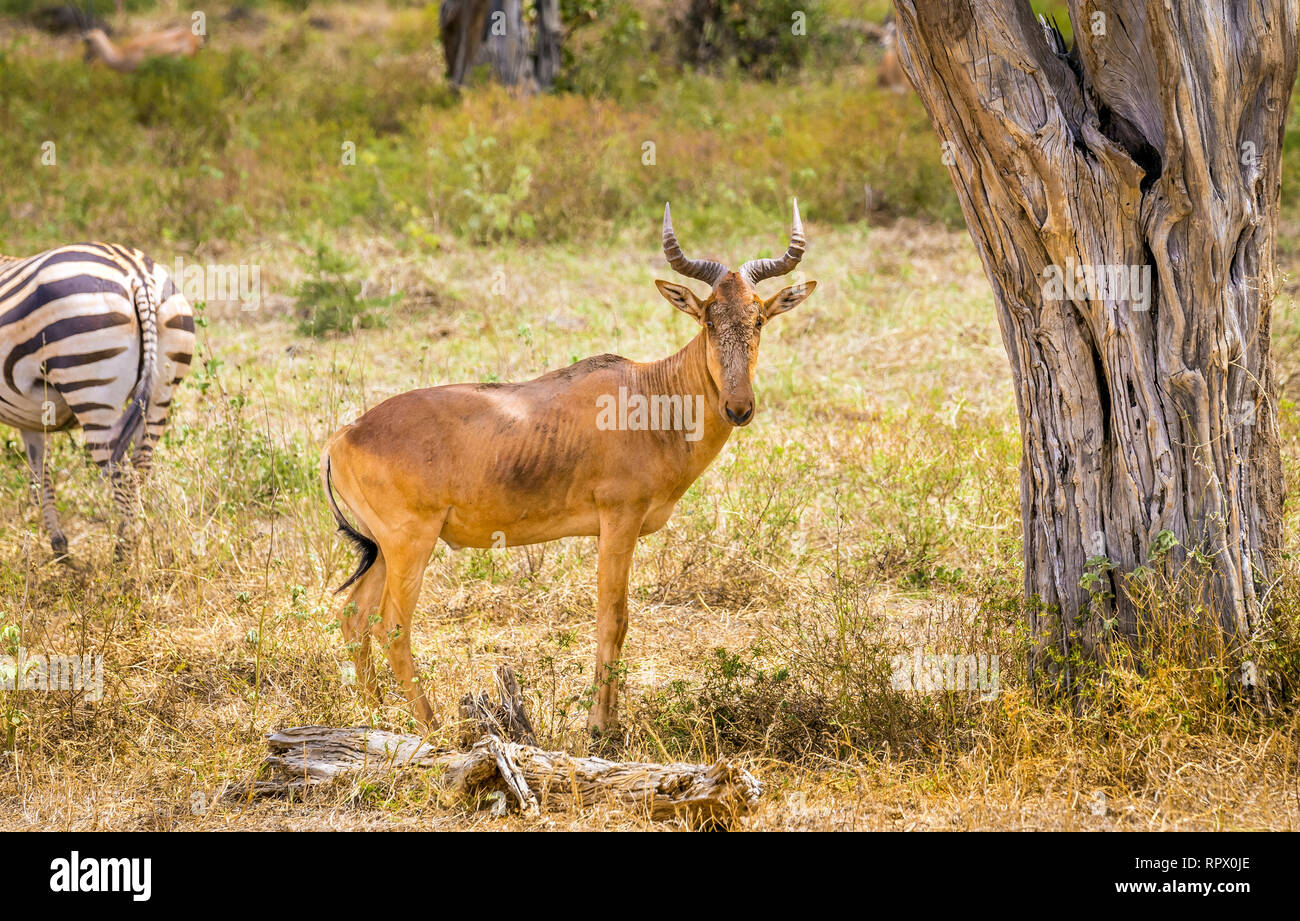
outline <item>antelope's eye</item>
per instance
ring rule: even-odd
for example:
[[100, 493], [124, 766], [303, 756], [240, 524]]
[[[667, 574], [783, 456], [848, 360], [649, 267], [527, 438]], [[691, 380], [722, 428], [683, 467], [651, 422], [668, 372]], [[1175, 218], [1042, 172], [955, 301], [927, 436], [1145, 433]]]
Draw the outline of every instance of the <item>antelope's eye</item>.
[[714, 323], [711, 319], [706, 321], [707, 328], [712, 329], [710, 330], [714, 329]]
[[763, 325], [763, 320], [760, 316], [760, 318], [756, 319], [755, 324], [755, 329], [761, 329]]

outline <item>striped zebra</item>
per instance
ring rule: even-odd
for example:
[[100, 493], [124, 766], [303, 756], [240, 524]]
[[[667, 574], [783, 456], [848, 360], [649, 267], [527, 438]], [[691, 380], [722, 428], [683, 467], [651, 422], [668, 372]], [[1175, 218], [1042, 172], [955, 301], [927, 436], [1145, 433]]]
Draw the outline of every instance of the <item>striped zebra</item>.
[[49, 433], [81, 426], [91, 458], [109, 478], [120, 522], [115, 551], [119, 560], [132, 548], [138, 484], [149, 473], [154, 445], [165, 427], [173, 392], [189, 370], [195, 341], [192, 309], [163, 267], [137, 250], [104, 242], [63, 246], [28, 258], [0, 257], [0, 421], [21, 431], [32, 478], [32, 491], [56, 557], [65, 558], [68, 544], [58, 522], [51, 472], [46, 462]]

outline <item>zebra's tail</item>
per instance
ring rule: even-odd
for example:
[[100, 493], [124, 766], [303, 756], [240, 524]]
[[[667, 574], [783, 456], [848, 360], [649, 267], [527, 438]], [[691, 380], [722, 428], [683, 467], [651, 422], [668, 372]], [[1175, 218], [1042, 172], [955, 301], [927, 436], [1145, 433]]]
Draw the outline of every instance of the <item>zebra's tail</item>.
[[150, 276], [146, 273], [140, 278], [133, 294], [133, 300], [139, 322], [142, 351], [142, 370], [130, 402], [117, 424], [111, 438], [111, 462], [114, 466], [121, 461], [131, 443], [143, 430], [147, 412], [152, 399], [156, 375], [158, 338], [157, 321], [157, 309], [153, 299]]
[[341, 511], [334, 495], [330, 473], [330, 460], [327, 446], [322, 459], [322, 476], [327, 497], [337, 524], [338, 531], [354, 544], [361, 556], [357, 569], [350, 578], [333, 591], [336, 595], [355, 583], [377, 560], [379, 553], [379, 545], [351, 525]]

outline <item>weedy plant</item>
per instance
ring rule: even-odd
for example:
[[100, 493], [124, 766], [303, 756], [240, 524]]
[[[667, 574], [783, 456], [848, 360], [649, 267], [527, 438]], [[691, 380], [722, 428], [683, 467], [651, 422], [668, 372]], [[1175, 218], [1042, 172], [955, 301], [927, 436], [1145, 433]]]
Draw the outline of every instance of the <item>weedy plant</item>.
[[325, 243], [317, 241], [306, 263], [307, 275], [295, 285], [293, 292], [300, 317], [298, 331], [303, 334], [318, 337], [329, 334], [377, 327], [385, 323], [384, 309], [401, 300], [401, 294], [396, 292], [385, 296], [364, 296], [364, 282], [354, 277], [356, 262], [334, 250]]

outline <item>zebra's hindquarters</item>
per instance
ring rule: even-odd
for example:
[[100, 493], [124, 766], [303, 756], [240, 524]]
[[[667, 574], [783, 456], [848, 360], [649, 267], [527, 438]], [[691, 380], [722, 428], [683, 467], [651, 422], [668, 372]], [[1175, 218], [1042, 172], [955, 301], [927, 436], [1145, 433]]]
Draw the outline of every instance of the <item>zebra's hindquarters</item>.
[[[194, 349], [193, 312], [165, 269], [140, 251], [110, 244], [93, 243], [61, 247], [30, 258], [0, 264], [0, 420], [21, 429], [27, 437], [80, 425], [91, 457], [100, 467], [113, 472], [129, 447], [138, 466], [147, 468], [154, 444], [164, 431], [174, 390], [188, 372]], [[114, 496], [123, 504], [115, 475]], [[145, 366], [146, 353], [155, 359]]]

